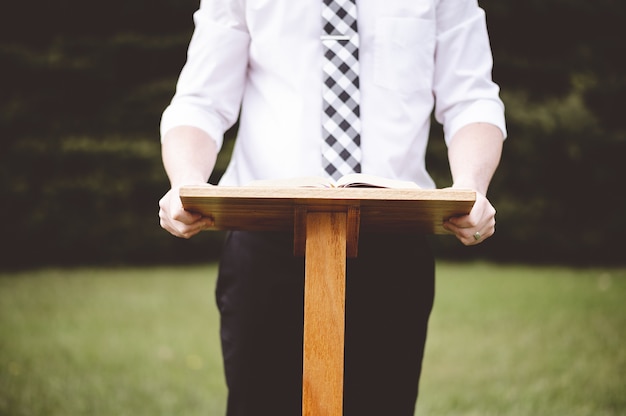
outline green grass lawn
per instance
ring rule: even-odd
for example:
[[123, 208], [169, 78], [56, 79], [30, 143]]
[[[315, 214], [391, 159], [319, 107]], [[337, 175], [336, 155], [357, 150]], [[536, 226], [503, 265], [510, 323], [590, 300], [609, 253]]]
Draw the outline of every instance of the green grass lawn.
[[[225, 396], [218, 338], [218, 320], [213, 298], [216, 269], [214, 265], [165, 268], [48, 270], [0, 274], [0, 416], [122, 415], [219, 416], [224, 414]], [[626, 415], [626, 269], [585, 269], [441, 263], [438, 268], [437, 296], [427, 347], [417, 416], [457, 416]]]
[[475, 265], [441, 265], [435, 309], [432, 316], [417, 414], [421, 416], [439, 415], [488, 416], [493, 415], [522, 416], [579, 416], [626, 415], [626, 270], [580, 270], [544, 267], [507, 267], [479, 264]]

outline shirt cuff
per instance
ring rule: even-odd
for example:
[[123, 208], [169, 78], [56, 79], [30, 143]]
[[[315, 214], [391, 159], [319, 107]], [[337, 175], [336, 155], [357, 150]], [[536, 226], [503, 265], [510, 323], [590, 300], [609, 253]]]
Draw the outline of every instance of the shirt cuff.
[[448, 145], [456, 133], [463, 127], [472, 123], [488, 123], [496, 126], [501, 130], [504, 138], [507, 138], [507, 133], [504, 112], [504, 106], [499, 102], [491, 100], [478, 100], [455, 116], [444, 128], [445, 141]]
[[198, 128], [202, 130], [206, 133], [215, 141], [218, 152], [223, 143], [223, 138], [224, 132], [221, 126], [222, 124], [218, 117], [193, 105], [177, 103], [166, 108], [162, 115], [160, 126], [161, 141], [164, 138], [166, 133], [174, 127], [183, 126], [189, 126]]

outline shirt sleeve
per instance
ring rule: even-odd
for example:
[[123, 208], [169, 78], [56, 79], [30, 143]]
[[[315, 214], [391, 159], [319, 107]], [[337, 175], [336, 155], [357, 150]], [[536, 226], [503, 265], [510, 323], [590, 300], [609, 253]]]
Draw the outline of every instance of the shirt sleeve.
[[245, 23], [243, 8], [239, 1], [219, 0], [202, 0], [199, 8], [194, 14], [195, 29], [189, 45], [186, 62], [180, 74], [173, 99], [162, 115], [160, 128], [161, 138], [172, 128], [178, 126], [192, 126], [202, 129], [215, 141], [219, 149], [222, 145], [224, 132], [234, 124], [238, 117], [244, 88], [248, 58], [248, 50], [250, 39]]
[[448, 144], [456, 132], [465, 125], [476, 122], [490, 123], [500, 128], [504, 136], [507, 136], [504, 114], [504, 106], [499, 96], [499, 86], [492, 81], [493, 60], [487, 30], [485, 14], [475, 0], [440, 0], [437, 12], [437, 38], [435, 58], [434, 93], [436, 98], [435, 117], [443, 126], [445, 139]]

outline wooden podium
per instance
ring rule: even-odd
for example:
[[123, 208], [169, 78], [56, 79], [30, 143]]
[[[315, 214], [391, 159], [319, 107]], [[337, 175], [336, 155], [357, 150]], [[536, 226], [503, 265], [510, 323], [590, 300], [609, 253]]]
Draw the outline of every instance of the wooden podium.
[[343, 392], [346, 257], [357, 257], [359, 232], [419, 233], [438, 234], [446, 233], [442, 226], [444, 219], [469, 213], [475, 201], [475, 192], [453, 189], [424, 190], [420, 189], [359, 188], [288, 188], [224, 187], [207, 185], [183, 187], [179, 193], [184, 206], [187, 210], [213, 216], [216, 230], [285, 231], [294, 232], [294, 255], [305, 255], [304, 341], [303, 352], [303, 416], [342, 416]]

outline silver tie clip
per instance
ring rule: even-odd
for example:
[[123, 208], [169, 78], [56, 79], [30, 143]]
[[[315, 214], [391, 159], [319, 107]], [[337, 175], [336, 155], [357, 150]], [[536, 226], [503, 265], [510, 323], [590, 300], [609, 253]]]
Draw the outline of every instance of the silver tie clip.
[[346, 41], [350, 40], [351, 37], [347, 35], [321, 35], [320, 38], [323, 41]]

